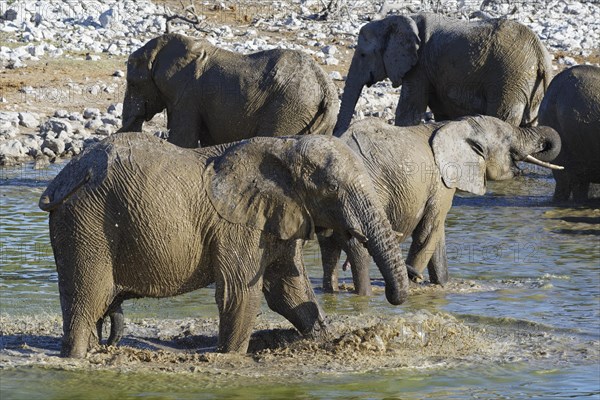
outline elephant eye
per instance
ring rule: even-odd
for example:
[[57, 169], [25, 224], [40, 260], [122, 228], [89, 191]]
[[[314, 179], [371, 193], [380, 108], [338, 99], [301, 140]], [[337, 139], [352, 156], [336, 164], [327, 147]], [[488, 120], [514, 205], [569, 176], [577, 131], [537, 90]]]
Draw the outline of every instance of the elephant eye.
[[483, 158], [485, 158], [483, 147], [478, 143], [472, 140], [467, 140], [472, 149], [480, 156]]
[[339, 183], [335, 180], [334, 180], [327, 185], [327, 191], [330, 193], [335, 193], [338, 191], [339, 187]]

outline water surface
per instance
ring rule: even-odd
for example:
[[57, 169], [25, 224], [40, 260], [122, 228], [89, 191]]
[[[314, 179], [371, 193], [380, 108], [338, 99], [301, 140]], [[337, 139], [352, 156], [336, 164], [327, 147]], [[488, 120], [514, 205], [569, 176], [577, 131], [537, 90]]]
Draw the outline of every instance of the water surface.
[[[447, 241], [451, 284], [445, 289], [414, 288], [409, 302], [395, 308], [385, 301], [377, 268], [372, 266], [375, 294], [372, 298], [362, 298], [345, 291], [337, 294], [322, 294], [320, 260], [316, 243], [307, 244], [305, 257], [313, 285], [321, 304], [334, 323], [344, 325], [343, 315], [349, 318], [412, 318], [419, 315], [447, 315], [485, 338], [491, 333], [505, 344], [498, 359], [491, 353], [476, 354], [448, 363], [443, 359], [427, 358], [427, 362], [419, 365], [404, 365], [396, 359], [391, 369], [376, 363], [372, 368], [347, 368], [331, 359], [331, 367], [311, 370], [310, 365], [299, 367], [298, 374], [287, 374], [284, 383], [267, 361], [263, 370], [257, 360], [254, 375], [213, 372], [195, 375], [102, 369], [93, 371], [54, 365], [0, 365], [0, 395], [1, 399], [22, 398], [163, 398], [167, 399], [218, 398], [341, 398], [571, 398], [600, 396], [600, 362], [598, 355], [600, 332], [600, 213], [598, 204], [574, 208], [555, 207], [550, 202], [554, 184], [551, 176], [540, 171], [534, 171], [512, 181], [490, 183], [486, 196], [457, 195], [447, 221]], [[6, 326], [11, 320], [34, 324], [46, 319], [56, 321], [60, 314], [56, 273], [47, 230], [47, 214], [36, 208], [39, 196], [49, 181], [63, 166], [58, 164], [42, 170], [33, 170], [30, 165], [0, 169], [0, 313]], [[130, 326], [143, 326], [144, 321], [212, 320], [217, 317], [213, 288], [205, 289], [170, 299], [144, 299], [126, 302], [124, 310]], [[0, 326], [0, 356], [13, 354], [15, 340], [20, 340], [13, 327]], [[51, 329], [47, 333], [48, 346], [41, 348], [52, 358], [57, 352], [58, 335]], [[285, 326], [286, 322], [263, 306], [261, 323]], [[351, 277], [349, 271], [339, 273], [344, 284], [351, 286]], [[39, 336], [22, 340], [41, 340]], [[369, 357], [369, 353], [360, 353], [359, 357]]]

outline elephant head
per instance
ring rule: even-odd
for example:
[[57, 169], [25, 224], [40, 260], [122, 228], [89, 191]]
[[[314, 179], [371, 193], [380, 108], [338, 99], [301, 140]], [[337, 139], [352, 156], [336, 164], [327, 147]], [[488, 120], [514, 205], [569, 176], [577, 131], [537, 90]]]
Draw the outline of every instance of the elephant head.
[[362, 90], [365, 85], [369, 86], [388, 77], [394, 87], [399, 87], [402, 83], [403, 77], [418, 63], [418, 52], [420, 45], [420, 41], [418, 28], [414, 20], [408, 17], [398, 15], [369, 23], [362, 27], [358, 37], [358, 42], [351, 63], [347, 77], [338, 118], [333, 134], [337, 136], [348, 128], [357, 102]]
[[127, 66], [127, 85], [123, 105], [123, 125], [119, 132], [142, 132], [143, 121], [149, 121], [153, 116], [166, 108], [166, 104], [160, 95], [160, 92], [153, 78], [156, 57], [165, 45], [167, 39], [166, 35], [152, 39], [148, 43], [131, 54], [128, 59]]
[[232, 223], [242, 224], [259, 229], [283, 239], [311, 239], [316, 229], [333, 229], [343, 234], [347, 240], [354, 238], [365, 245], [386, 281], [386, 296], [389, 302], [396, 305], [405, 301], [408, 294], [408, 277], [398, 240], [375, 193], [374, 188], [365, 168], [357, 155], [337, 138], [310, 135], [304, 137], [283, 139], [275, 141], [263, 138], [257, 138], [234, 145], [227, 150], [223, 156], [216, 159], [208, 170], [209, 196], [213, 205], [221, 217]]
[[563, 168], [547, 163], [556, 157], [560, 151], [561, 145], [560, 138], [554, 129], [543, 126], [524, 128], [515, 127], [499, 119], [487, 116], [474, 116], [447, 123], [435, 131], [431, 139], [431, 145], [436, 163], [446, 186], [481, 195], [485, 193], [486, 178], [492, 180], [501, 180], [513, 178], [517, 161], [524, 161], [554, 169]]

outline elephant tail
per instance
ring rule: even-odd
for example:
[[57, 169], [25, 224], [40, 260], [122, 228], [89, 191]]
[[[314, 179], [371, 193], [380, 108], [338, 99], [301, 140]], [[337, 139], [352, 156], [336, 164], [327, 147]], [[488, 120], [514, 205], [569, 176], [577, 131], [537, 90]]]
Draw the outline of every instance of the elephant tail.
[[38, 204], [40, 209], [44, 211], [49, 212], [57, 208], [80, 190], [83, 186], [96, 187], [105, 180], [112, 146], [108, 144], [99, 143], [87, 149], [76, 158], [71, 160], [50, 183], [41, 196]]
[[535, 36], [535, 41], [537, 64], [537, 75], [536, 80], [531, 92], [528, 104], [527, 117], [529, 124], [534, 123], [537, 119], [538, 110], [545, 93], [552, 79], [553, 75], [552, 70], [553, 72], [551, 57], [540, 40]]
[[322, 96], [316, 113], [306, 127], [300, 134], [324, 134], [331, 135], [337, 119], [337, 115], [339, 111], [339, 98], [337, 88], [331, 79], [318, 65], [314, 64], [313, 69], [320, 87]]
[[[69, 174], [63, 175], [64, 170], [53, 180], [41, 196], [39, 202], [39, 208], [44, 211], [49, 212], [57, 208], [91, 179], [91, 169], [86, 171], [70, 171], [77, 173], [74, 175]], [[64, 169], [68, 169], [71, 165], [70, 164]]]

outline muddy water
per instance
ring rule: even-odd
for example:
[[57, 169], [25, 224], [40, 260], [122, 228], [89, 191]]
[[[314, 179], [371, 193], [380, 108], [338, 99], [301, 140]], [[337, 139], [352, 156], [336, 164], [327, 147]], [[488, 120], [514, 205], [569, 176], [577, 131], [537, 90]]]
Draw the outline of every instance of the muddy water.
[[320, 261], [316, 244], [308, 243], [305, 256], [315, 290], [327, 314], [332, 334], [319, 343], [299, 338], [286, 321], [263, 306], [251, 344], [253, 351], [248, 356], [215, 354], [217, 320], [212, 287], [171, 299], [144, 299], [125, 303], [127, 334], [119, 348], [97, 347], [84, 361], [59, 359], [61, 324], [56, 277], [47, 231], [47, 215], [37, 210], [38, 195], [62, 166], [53, 164], [49, 169], [32, 170], [30, 166], [0, 169], [0, 398], [164, 398], [168, 399], [225, 398], [531, 398], [600, 396], [600, 204], [579, 208], [557, 208], [550, 204], [553, 180], [537, 170], [511, 182], [491, 183], [486, 197], [458, 196], [448, 218], [447, 239], [451, 281], [444, 289], [424, 284], [412, 286], [409, 302], [397, 308], [386, 303], [378, 273], [373, 266], [375, 294], [371, 299], [352, 296], [350, 272], [341, 272], [345, 291], [334, 295], [321, 293]]

